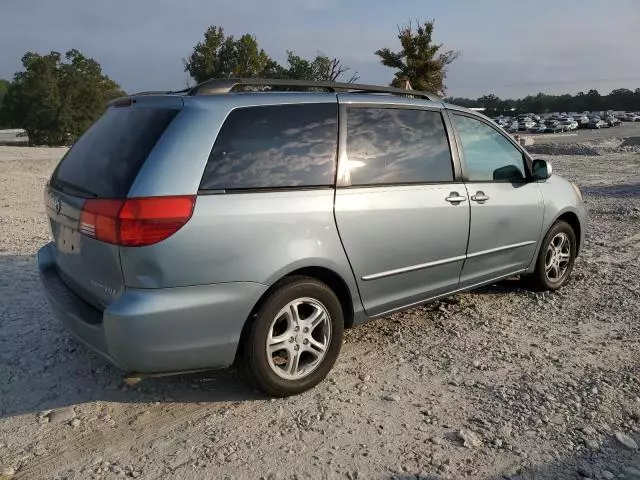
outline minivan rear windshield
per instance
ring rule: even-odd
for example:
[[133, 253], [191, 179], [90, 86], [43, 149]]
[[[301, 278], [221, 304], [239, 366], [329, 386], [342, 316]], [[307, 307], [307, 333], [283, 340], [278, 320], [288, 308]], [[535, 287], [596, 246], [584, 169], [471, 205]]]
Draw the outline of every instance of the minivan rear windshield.
[[102, 198], [122, 198], [126, 196], [143, 163], [161, 136], [179, 111], [175, 109], [159, 108], [110, 108], [102, 117], [87, 130], [63, 158], [52, 177], [51, 183], [53, 187], [62, 189], [66, 187], [82, 196]]

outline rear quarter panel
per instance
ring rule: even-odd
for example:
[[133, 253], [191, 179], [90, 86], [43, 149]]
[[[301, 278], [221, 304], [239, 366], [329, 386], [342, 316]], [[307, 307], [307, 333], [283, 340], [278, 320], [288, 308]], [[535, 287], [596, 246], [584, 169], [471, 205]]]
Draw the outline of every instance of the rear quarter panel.
[[149, 247], [121, 249], [122, 264], [126, 285], [136, 288], [162, 288], [232, 282], [254, 282], [271, 285], [284, 276], [298, 269], [312, 266], [330, 269], [342, 277], [351, 292], [355, 312], [362, 309], [358, 307], [359, 297], [353, 276], [336, 228], [333, 213], [334, 189], [210, 195], [199, 195], [192, 219], [180, 230], [167, 240]]

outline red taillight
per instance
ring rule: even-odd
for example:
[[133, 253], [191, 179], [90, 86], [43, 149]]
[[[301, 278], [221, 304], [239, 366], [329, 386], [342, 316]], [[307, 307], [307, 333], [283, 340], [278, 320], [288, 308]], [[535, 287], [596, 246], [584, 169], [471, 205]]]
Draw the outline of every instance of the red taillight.
[[85, 201], [80, 218], [80, 233], [104, 242], [125, 246], [145, 246], [157, 243], [172, 235], [185, 225], [192, 215], [195, 204], [195, 196], [172, 196], [164, 197], [133, 198], [124, 200], [104, 199], [89, 199]]

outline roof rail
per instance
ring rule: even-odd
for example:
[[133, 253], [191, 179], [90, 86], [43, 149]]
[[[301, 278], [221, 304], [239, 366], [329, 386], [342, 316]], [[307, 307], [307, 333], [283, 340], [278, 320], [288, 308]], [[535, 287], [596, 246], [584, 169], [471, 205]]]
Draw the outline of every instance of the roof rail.
[[237, 78], [236, 78], [228, 79], [212, 79], [201, 83], [195, 86], [188, 91], [188, 95], [192, 96], [197, 95], [221, 95], [230, 93], [237, 87], [241, 86], [262, 87], [290, 87], [300, 89], [322, 89], [334, 92], [367, 93], [382, 93], [423, 98], [433, 101], [437, 101], [442, 100], [436, 95], [428, 92], [373, 85], [324, 81], [315, 81], [284, 79]]
[[179, 94], [187, 93], [192, 89], [188, 88], [187, 88], [182, 90], [176, 91], [147, 91], [137, 92], [130, 95], [128, 96], [133, 96], [154, 95]]

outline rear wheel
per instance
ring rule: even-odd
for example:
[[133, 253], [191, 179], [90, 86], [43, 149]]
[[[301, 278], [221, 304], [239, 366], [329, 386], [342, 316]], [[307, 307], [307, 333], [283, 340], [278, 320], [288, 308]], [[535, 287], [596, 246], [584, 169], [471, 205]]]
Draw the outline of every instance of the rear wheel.
[[570, 276], [575, 261], [576, 251], [576, 239], [575, 234], [571, 226], [562, 220], [553, 225], [546, 235], [541, 246], [536, 263], [535, 272], [525, 279], [529, 285], [536, 290], [557, 290], [566, 284]]
[[307, 277], [291, 277], [280, 284], [257, 311], [244, 347], [246, 366], [255, 383], [268, 394], [281, 397], [297, 394], [312, 388], [324, 379], [335, 363], [341, 347], [344, 325], [343, 315], [340, 303], [334, 292], [325, 284], [315, 279]]

